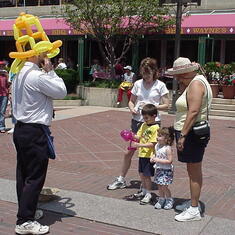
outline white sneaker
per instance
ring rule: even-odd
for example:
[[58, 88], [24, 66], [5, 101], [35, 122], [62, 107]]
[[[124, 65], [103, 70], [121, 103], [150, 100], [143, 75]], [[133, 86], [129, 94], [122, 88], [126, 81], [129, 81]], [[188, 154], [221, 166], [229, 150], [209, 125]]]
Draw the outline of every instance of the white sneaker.
[[115, 182], [113, 182], [107, 186], [107, 189], [110, 190], [121, 189], [126, 188], [127, 184], [126, 186], [126, 182], [123, 178], [121, 181], [119, 177], [118, 177], [113, 181]]
[[117, 102], [116, 105], [118, 107], [120, 107], [120, 102]]
[[9, 134], [13, 134], [14, 132], [14, 128], [12, 128], [8, 131], [6, 132]]
[[191, 207], [187, 209], [181, 213], [175, 216], [175, 220], [181, 222], [192, 221], [196, 221], [201, 220], [201, 216], [199, 211], [197, 208], [196, 212], [193, 212], [191, 208]]
[[149, 204], [150, 203], [152, 198], [151, 193], [147, 193], [144, 197], [140, 202], [141, 205]]
[[[187, 200], [185, 201], [181, 204], [179, 204], [174, 208], [179, 211], [184, 211], [190, 207], [191, 205], [191, 200]], [[198, 208], [200, 212], [201, 213], [202, 213], [202, 209], [199, 201], [198, 206]]]
[[29, 221], [27, 222], [26, 222], [20, 225], [16, 225], [15, 230], [16, 233], [19, 234], [45, 234], [49, 232], [49, 226], [43, 226], [39, 223], [35, 221]]
[[38, 220], [42, 218], [44, 214], [43, 211], [38, 209], [39, 210], [36, 210], [34, 218], [36, 220]]

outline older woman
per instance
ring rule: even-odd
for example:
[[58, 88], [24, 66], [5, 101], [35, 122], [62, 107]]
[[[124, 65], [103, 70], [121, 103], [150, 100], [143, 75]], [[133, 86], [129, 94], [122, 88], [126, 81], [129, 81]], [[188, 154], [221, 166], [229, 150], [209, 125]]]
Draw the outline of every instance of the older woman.
[[203, 143], [192, 128], [195, 124], [208, 119], [208, 114], [212, 100], [212, 92], [209, 84], [204, 76], [197, 73], [200, 65], [193, 63], [187, 58], [180, 57], [173, 63], [173, 68], [168, 70], [168, 73], [174, 76], [185, 89], [181, 96], [180, 96], [176, 102], [176, 119], [174, 125], [176, 137], [178, 153], [178, 161], [187, 163], [187, 169], [190, 183], [191, 201], [191, 206], [181, 213], [175, 216], [176, 221], [185, 221], [200, 220], [201, 218], [200, 212], [198, 206], [202, 183], [202, 161], [205, 149], [209, 140], [208, 135], [205, 141]]
[[[129, 108], [132, 115], [131, 126], [132, 132], [136, 133], [143, 122], [143, 118], [141, 114], [141, 111], [144, 105], [150, 103], [155, 105], [158, 110], [167, 110], [169, 103], [168, 95], [169, 91], [167, 89], [165, 84], [157, 79], [158, 75], [157, 61], [155, 59], [147, 57], [141, 61], [140, 68], [140, 74], [142, 78], [134, 83], [134, 85], [131, 91], [131, 97], [129, 103]], [[120, 176], [115, 179], [115, 181], [107, 186], [107, 189], [112, 190], [126, 187], [125, 177], [130, 167], [131, 163], [132, 156], [134, 155], [135, 150], [130, 150], [126, 153], [125, 153]], [[155, 121], [160, 125], [160, 118], [159, 113]]]

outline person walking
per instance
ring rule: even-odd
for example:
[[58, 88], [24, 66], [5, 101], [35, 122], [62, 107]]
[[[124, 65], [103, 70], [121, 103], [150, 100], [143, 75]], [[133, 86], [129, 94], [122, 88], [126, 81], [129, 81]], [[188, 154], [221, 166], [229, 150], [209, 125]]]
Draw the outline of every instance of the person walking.
[[[132, 115], [131, 124], [131, 128], [132, 132], [137, 133], [138, 129], [143, 123], [143, 118], [141, 114], [141, 110], [145, 104], [154, 104], [158, 110], [167, 110], [169, 105], [168, 93], [169, 93], [164, 83], [158, 80], [158, 73], [157, 62], [154, 58], [147, 57], [141, 61], [140, 68], [140, 74], [142, 77], [142, 79], [136, 81], [131, 91], [131, 97], [129, 103], [128, 103], [130, 111]], [[131, 164], [131, 160], [136, 150], [129, 150], [124, 154], [124, 159], [122, 165], [120, 177], [116, 177], [114, 181], [106, 187], [108, 190], [112, 190], [125, 188], [127, 186], [125, 178]], [[156, 118], [156, 122], [160, 125], [160, 117], [159, 112]]]
[[[12, 89], [13, 114], [17, 121], [13, 135], [13, 140], [16, 148], [17, 154], [16, 185], [17, 190], [18, 206], [17, 220], [15, 230], [19, 234], [46, 234], [49, 230], [49, 226], [43, 226], [35, 220], [35, 214], [39, 196], [45, 181], [48, 164], [48, 158], [52, 157], [53, 151], [51, 144], [48, 139], [50, 133], [49, 128], [51, 124], [53, 112], [53, 108], [52, 99], [61, 99], [65, 97], [67, 93], [65, 85], [63, 81], [54, 71], [51, 62], [47, 57], [46, 51], [36, 56], [31, 57], [27, 59], [24, 66], [13, 80]], [[42, 71], [40, 68], [42, 65]]]
[[5, 114], [8, 103], [9, 87], [8, 78], [8, 74], [6, 70], [5, 69], [5, 63], [4, 61], [0, 61], [0, 133], [4, 133], [6, 132], [5, 119]]
[[[176, 100], [176, 119], [174, 125], [177, 147], [178, 160], [187, 164], [187, 170], [189, 178], [191, 198], [190, 207], [185, 210], [181, 213], [175, 216], [175, 221], [186, 221], [201, 220], [201, 217], [199, 209], [199, 201], [202, 185], [202, 162], [205, 150], [209, 140], [210, 135], [208, 123], [208, 117], [212, 99], [212, 93], [210, 85], [204, 76], [197, 73], [197, 71], [200, 67], [197, 63], [192, 63], [188, 58], [180, 57], [174, 61], [173, 68], [168, 69], [168, 73], [176, 78], [185, 88], [184, 93]], [[198, 133], [201, 129], [204, 133]]]

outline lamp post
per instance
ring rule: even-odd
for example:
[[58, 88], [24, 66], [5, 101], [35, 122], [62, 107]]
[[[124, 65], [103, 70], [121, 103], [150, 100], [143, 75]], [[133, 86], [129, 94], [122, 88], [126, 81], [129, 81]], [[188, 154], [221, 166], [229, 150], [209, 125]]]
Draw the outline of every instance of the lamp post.
[[[174, 55], [174, 60], [178, 58], [180, 55], [180, 49], [181, 33], [181, 29], [182, 11], [182, 5], [183, 0], [178, 0], [177, 3], [176, 23], [176, 31], [175, 38]], [[177, 78], [173, 78], [172, 96], [172, 101], [171, 108], [168, 112], [169, 114], [173, 114], [176, 112], [176, 108], [175, 104], [178, 97], [178, 83], [176, 79]]]
[[[196, 3], [197, 5], [201, 5], [201, 0], [159, 0], [159, 5], [161, 6], [164, 4], [172, 4], [177, 3], [176, 22], [175, 44], [174, 51], [174, 60], [178, 58], [180, 55], [180, 49], [181, 33], [181, 29], [182, 11], [182, 5], [187, 6], [188, 3]], [[173, 114], [176, 112], [176, 108], [175, 103], [178, 97], [178, 83], [176, 79], [174, 77], [173, 80], [172, 103], [171, 108], [168, 113]]]

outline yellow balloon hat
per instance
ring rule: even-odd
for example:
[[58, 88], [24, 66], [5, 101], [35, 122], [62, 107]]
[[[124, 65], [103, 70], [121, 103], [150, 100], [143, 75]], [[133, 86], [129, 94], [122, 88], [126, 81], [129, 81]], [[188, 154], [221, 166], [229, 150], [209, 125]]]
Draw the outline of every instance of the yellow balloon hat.
[[[17, 52], [10, 52], [9, 54], [10, 58], [14, 58], [15, 59], [11, 66], [10, 71], [11, 74], [15, 74], [19, 72], [25, 63], [25, 59], [34, 56], [38, 55], [44, 52], [48, 52], [48, 58], [52, 58], [60, 53], [59, 47], [62, 46], [62, 41], [58, 40], [52, 43], [49, 39], [44, 31], [42, 26], [38, 18], [38, 17], [22, 12], [15, 22], [13, 26], [14, 36], [15, 41], [16, 39], [16, 46]], [[29, 43], [31, 50], [25, 50], [25, 45]], [[36, 32], [32, 28], [36, 28]]]

